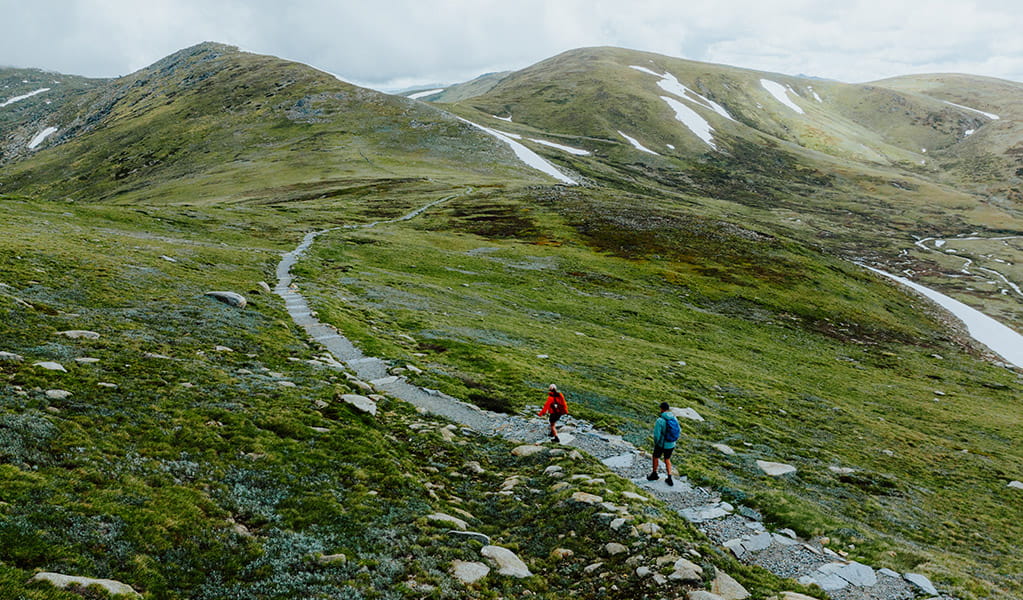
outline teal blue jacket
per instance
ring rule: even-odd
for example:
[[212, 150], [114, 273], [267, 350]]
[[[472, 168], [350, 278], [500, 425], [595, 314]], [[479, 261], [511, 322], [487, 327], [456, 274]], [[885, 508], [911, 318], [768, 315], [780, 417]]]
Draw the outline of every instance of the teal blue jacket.
[[670, 411], [666, 411], [660, 415], [656, 421], [653, 434], [655, 446], [667, 449], [675, 448], [676, 442], [667, 442], [663, 439], [666, 432], [666, 419], [676, 419], [675, 415]]

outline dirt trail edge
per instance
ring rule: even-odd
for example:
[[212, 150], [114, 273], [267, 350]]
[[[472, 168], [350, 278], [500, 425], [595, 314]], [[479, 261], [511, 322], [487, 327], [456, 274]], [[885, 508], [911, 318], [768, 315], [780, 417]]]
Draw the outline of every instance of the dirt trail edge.
[[[559, 435], [563, 444], [594, 456], [616, 473], [627, 478], [677, 511], [715, 542], [733, 553], [741, 562], [760, 566], [780, 576], [798, 579], [801, 583], [818, 584], [834, 600], [908, 600], [919, 597], [946, 600], [957, 600], [951, 596], [939, 595], [925, 576], [909, 573], [903, 574], [846, 560], [817, 540], [803, 540], [790, 530], [769, 531], [756, 511], [723, 501], [716, 491], [691, 485], [686, 476], [678, 477], [671, 488], [662, 481], [646, 481], [650, 463], [649, 455], [618, 436], [601, 432], [588, 423], [568, 416]], [[457, 195], [450, 195], [393, 220], [333, 228], [306, 234], [296, 249], [284, 254], [276, 270], [278, 281], [273, 291], [283, 299], [290, 316], [308, 335], [357, 376], [377, 389], [426, 411], [470, 428], [481, 434], [530, 443], [546, 443], [546, 422], [530, 417], [534, 411], [521, 416], [490, 412], [437, 391], [412, 385], [402, 377], [390, 375], [386, 361], [365, 355], [333, 326], [319, 322], [293, 280], [291, 269], [319, 235], [335, 230], [367, 228], [409, 220]]]

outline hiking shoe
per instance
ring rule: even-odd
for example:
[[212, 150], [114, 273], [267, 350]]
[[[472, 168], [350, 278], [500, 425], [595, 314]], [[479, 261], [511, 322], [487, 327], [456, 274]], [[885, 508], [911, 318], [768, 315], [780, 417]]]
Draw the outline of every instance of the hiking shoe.
[[647, 480], [652, 481], [658, 480], [659, 478], [658, 474], [654, 472], [653, 472], [647, 476]]
[[666, 480], [666, 484], [669, 486], [673, 486], [674, 485], [673, 480], [671, 476], [668, 476]]
[[560, 443], [560, 438], [556, 435], [554, 436], [553, 437], [553, 441], [556, 443]]

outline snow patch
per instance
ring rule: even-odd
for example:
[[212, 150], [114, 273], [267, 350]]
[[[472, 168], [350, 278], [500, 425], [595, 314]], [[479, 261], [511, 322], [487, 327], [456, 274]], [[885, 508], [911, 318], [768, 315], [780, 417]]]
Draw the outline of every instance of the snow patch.
[[491, 115], [493, 118], [504, 121], [508, 122], [512, 122], [512, 117], [502, 117], [495, 115]]
[[823, 101], [816, 91], [814, 90], [812, 86], [808, 86], [808, 89], [814, 98], [818, 103], [823, 103]]
[[1023, 335], [971, 307], [949, 297], [907, 279], [864, 265], [863, 266], [871, 271], [894, 280], [924, 295], [962, 320], [972, 337], [989, 348], [1010, 363], [1023, 369]]
[[645, 147], [637, 140], [618, 130], [618, 133], [626, 139], [632, 146], [638, 150], [655, 155], [659, 155], [658, 153]]
[[590, 152], [585, 150], [574, 148], [548, 141], [534, 138], [530, 138], [530, 140], [539, 144], [555, 148], [569, 153], [575, 155], [585, 156], [590, 155]]
[[439, 88], [437, 89], [427, 90], [414, 93], [407, 96], [408, 98], [413, 99], [417, 99], [436, 94], [442, 92], [447, 88]]
[[993, 120], [999, 120], [1000, 118], [998, 115], [958, 104], [946, 101], [943, 102], [947, 104], [961, 109], [962, 109], [977, 113], [985, 116]]
[[760, 82], [763, 88], [766, 90], [780, 102], [793, 110], [799, 114], [805, 114], [804, 110], [788, 97], [788, 92], [795, 93], [790, 87], [767, 79], [761, 79]]
[[969, 129], [964, 132], [964, 136], [969, 136], [976, 132], [975, 131], [974, 129]]
[[[512, 134], [506, 134], [477, 124], [460, 117], [457, 118], [462, 121], [485, 132], [509, 145], [517, 157], [528, 166], [545, 173], [564, 183], [571, 185], [578, 185], [578, 182], [560, 172], [558, 169], [531, 150], [527, 148], [513, 139]], [[522, 136], [515, 136], [513, 137], [519, 138]]]
[[29, 142], [28, 147], [30, 149], [34, 149], [44, 141], [48, 137], [59, 130], [55, 127], [47, 127], [40, 132]]
[[713, 148], [717, 149], [713, 139], [713, 130], [706, 120], [693, 110], [681, 102], [663, 95], [661, 98], [675, 111], [676, 118], [681, 122], [698, 137]]
[[705, 107], [730, 120], [735, 120], [727, 111], [724, 107], [717, 103], [694, 91], [678, 81], [676, 77], [669, 73], [659, 74], [643, 67], [635, 66], [631, 66], [631, 68], [659, 77], [658, 86], [667, 92], [683, 99], [693, 101]]
[[4, 102], [0, 103], [0, 108], [5, 107], [16, 102], [26, 99], [35, 95], [49, 91], [52, 88], [42, 88], [23, 95], [10, 98]]

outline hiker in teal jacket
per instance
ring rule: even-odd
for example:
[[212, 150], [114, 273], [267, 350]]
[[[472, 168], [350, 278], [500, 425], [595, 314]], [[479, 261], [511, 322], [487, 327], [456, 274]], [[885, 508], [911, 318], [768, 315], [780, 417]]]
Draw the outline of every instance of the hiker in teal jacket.
[[653, 433], [654, 441], [653, 466], [652, 472], [647, 478], [650, 482], [659, 479], [658, 470], [659, 459], [663, 458], [665, 464], [667, 476], [666, 482], [667, 486], [674, 486], [671, 471], [671, 463], [670, 459], [676, 444], [679, 435], [680, 427], [674, 414], [666, 402], [662, 402], [659, 407], [661, 412], [656, 421]]

